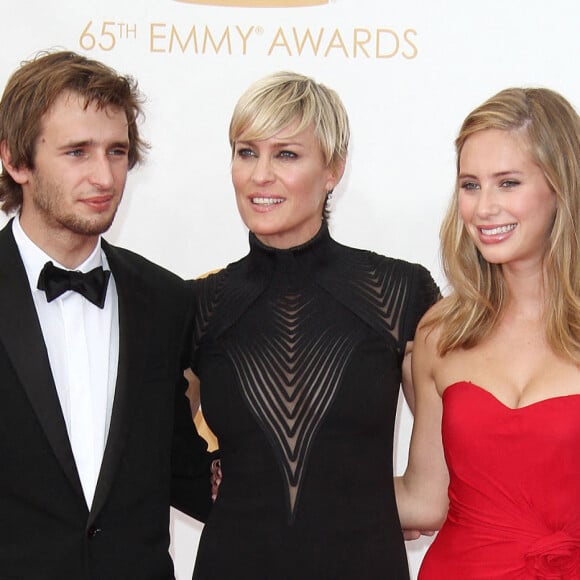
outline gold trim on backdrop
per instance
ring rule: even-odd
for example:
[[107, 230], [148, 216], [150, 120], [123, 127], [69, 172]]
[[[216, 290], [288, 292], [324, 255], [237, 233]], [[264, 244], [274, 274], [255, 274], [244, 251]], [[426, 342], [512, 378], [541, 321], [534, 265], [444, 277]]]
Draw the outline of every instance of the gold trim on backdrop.
[[299, 7], [314, 6], [328, 4], [331, 0], [175, 0], [184, 3], [218, 6], [243, 7]]
[[206, 423], [205, 419], [201, 410], [199, 410], [196, 414], [194, 418], [194, 422], [199, 435], [208, 443], [208, 450], [213, 451], [218, 450], [219, 446], [217, 438]]
[[[191, 369], [187, 369], [184, 374], [189, 384], [187, 395], [190, 401], [193, 420], [199, 435], [208, 443], [208, 451], [214, 451], [220, 447], [217, 438], [208, 425], [200, 408], [200, 385], [199, 380], [195, 375]], [[197, 277], [204, 278], [212, 274], [219, 272], [222, 268], [216, 268]], [[181, 1], [189, 1], [187, 0], [178, 0]]]

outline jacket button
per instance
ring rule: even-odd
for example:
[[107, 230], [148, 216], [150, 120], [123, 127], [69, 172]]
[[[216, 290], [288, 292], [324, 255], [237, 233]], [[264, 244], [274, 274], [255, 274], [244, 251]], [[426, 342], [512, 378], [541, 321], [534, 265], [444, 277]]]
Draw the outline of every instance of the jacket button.
[[92, 526], [88, 529], [87, 534], [88, 538], [91, 539], [95, 538], [102, 530], [99, 528], [95, 526]]

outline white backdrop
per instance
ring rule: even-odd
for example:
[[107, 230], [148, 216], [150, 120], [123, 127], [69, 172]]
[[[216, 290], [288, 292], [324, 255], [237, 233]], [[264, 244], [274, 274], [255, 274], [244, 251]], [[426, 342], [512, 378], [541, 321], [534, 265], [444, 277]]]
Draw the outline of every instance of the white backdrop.
[[[444, 287], [438, 261], [438, 225], [453, 185], [454, 171], [453, 139], [465, 114], [485, 99], [506, 86], [547, 86], [559, 91], [579, 107], [580, 5], [576, 0], [488, 0], [477, 3], [460, 0], [415, 0], [249, 1], [103, 0], [92, 2], [25, 0], [4, 4], [0, 27], [0, 81], [2, 85], [19, 63], [41, 49], [58, 47], [79, 51], [135, 76], [147, 97], [144, 133], [153, 146], [146, 164], [131, 174], [122, 208], [107, 239], [137, 251], [188, 278], [221, 266], [247, 253], [247, 233], [237, 214], [229, 177], [228, 122], [236, 99], [251, 82], [272, 71], [286, 69], [308, 74], [338, 90], [350, 114], [353, 136], [348, 170], [335, 196], [331, 225], [334, 237], [340, 242], [425, 264]], [[172, 546], [178, 580], [190, 579], [201, 525], [177, 513], [172, 514]], [[411, 418], [406, 406], [400, 405], [395, 456], [396, 471], [404, 470]], [[423, 540], [408, 545], [413, 578], [428, 542]]]

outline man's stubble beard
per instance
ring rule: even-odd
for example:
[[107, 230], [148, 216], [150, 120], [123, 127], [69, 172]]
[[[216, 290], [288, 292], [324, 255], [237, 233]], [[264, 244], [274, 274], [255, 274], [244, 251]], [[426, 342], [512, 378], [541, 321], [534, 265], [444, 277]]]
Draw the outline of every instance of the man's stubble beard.
[[47, 223], [52, 223], [68, 230], [73, 233], [80, 235], [91, 236], [99, 235], [107, 231], [111, 227], [119, 207], [122, 196], [116, 197], [116, 204], [111, 214], [108, 212], [89, 218], [80, 216], [76, 214], [63, 212], [62, 207], [65, 203], [59, 203], [65, 198], [59, 186], [37, 176], [36, 185], [36, 190], [32, 197], [32, 202], [36, 210], [43, 215]]

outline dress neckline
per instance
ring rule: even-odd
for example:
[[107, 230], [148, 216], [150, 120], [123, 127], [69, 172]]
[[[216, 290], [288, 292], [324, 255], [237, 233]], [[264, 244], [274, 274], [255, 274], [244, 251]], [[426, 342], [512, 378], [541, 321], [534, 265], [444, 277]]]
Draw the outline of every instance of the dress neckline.
[[283, 272], [291, 277], [301, 272], [313, 275], [322, 271], [332, 262], [332, 248], [335, 244], [330, 235], [327, 223], [323, 221], [319, 230], [314, 237], [302, 244], [286, 249], [275, 248], [267, 245], [260, 241], [252, 231], [249, 235], [250, 246], [249, 261], [251, 269], [271, 273], [275, 271]]
[[287, 254], [298, 255], [307, 252], [316, 251], [320, 248], [325, 246], [331, 239], [327, 223], [323, 221], [320, 228], [314, 237], [302, 244], [285, 249], [277, 248], [267, 245], [260, 241], [256, 235], [252, 232], [249, 233], [250, 248], [251, 252], [262, 252], [268, 254], [289, 255]]
[[511, 407], [503, 402], [488, 390], [470, 381], [458, 381], [449, 385], [443, 392], [443, 399], [451, 388], [453, 390], [461, 386], [467, 386], [471, 387], [487, 396], [509, 412], [515, 413], [524, 411], [541, 405], [547, 403], [559, 401], [561, 399], [569, 400], [571, 398], [578, 397], [580, 401], [580, 393], [574, 393], [566, 395], [560, 395], [536, 401], [520, 407]]

